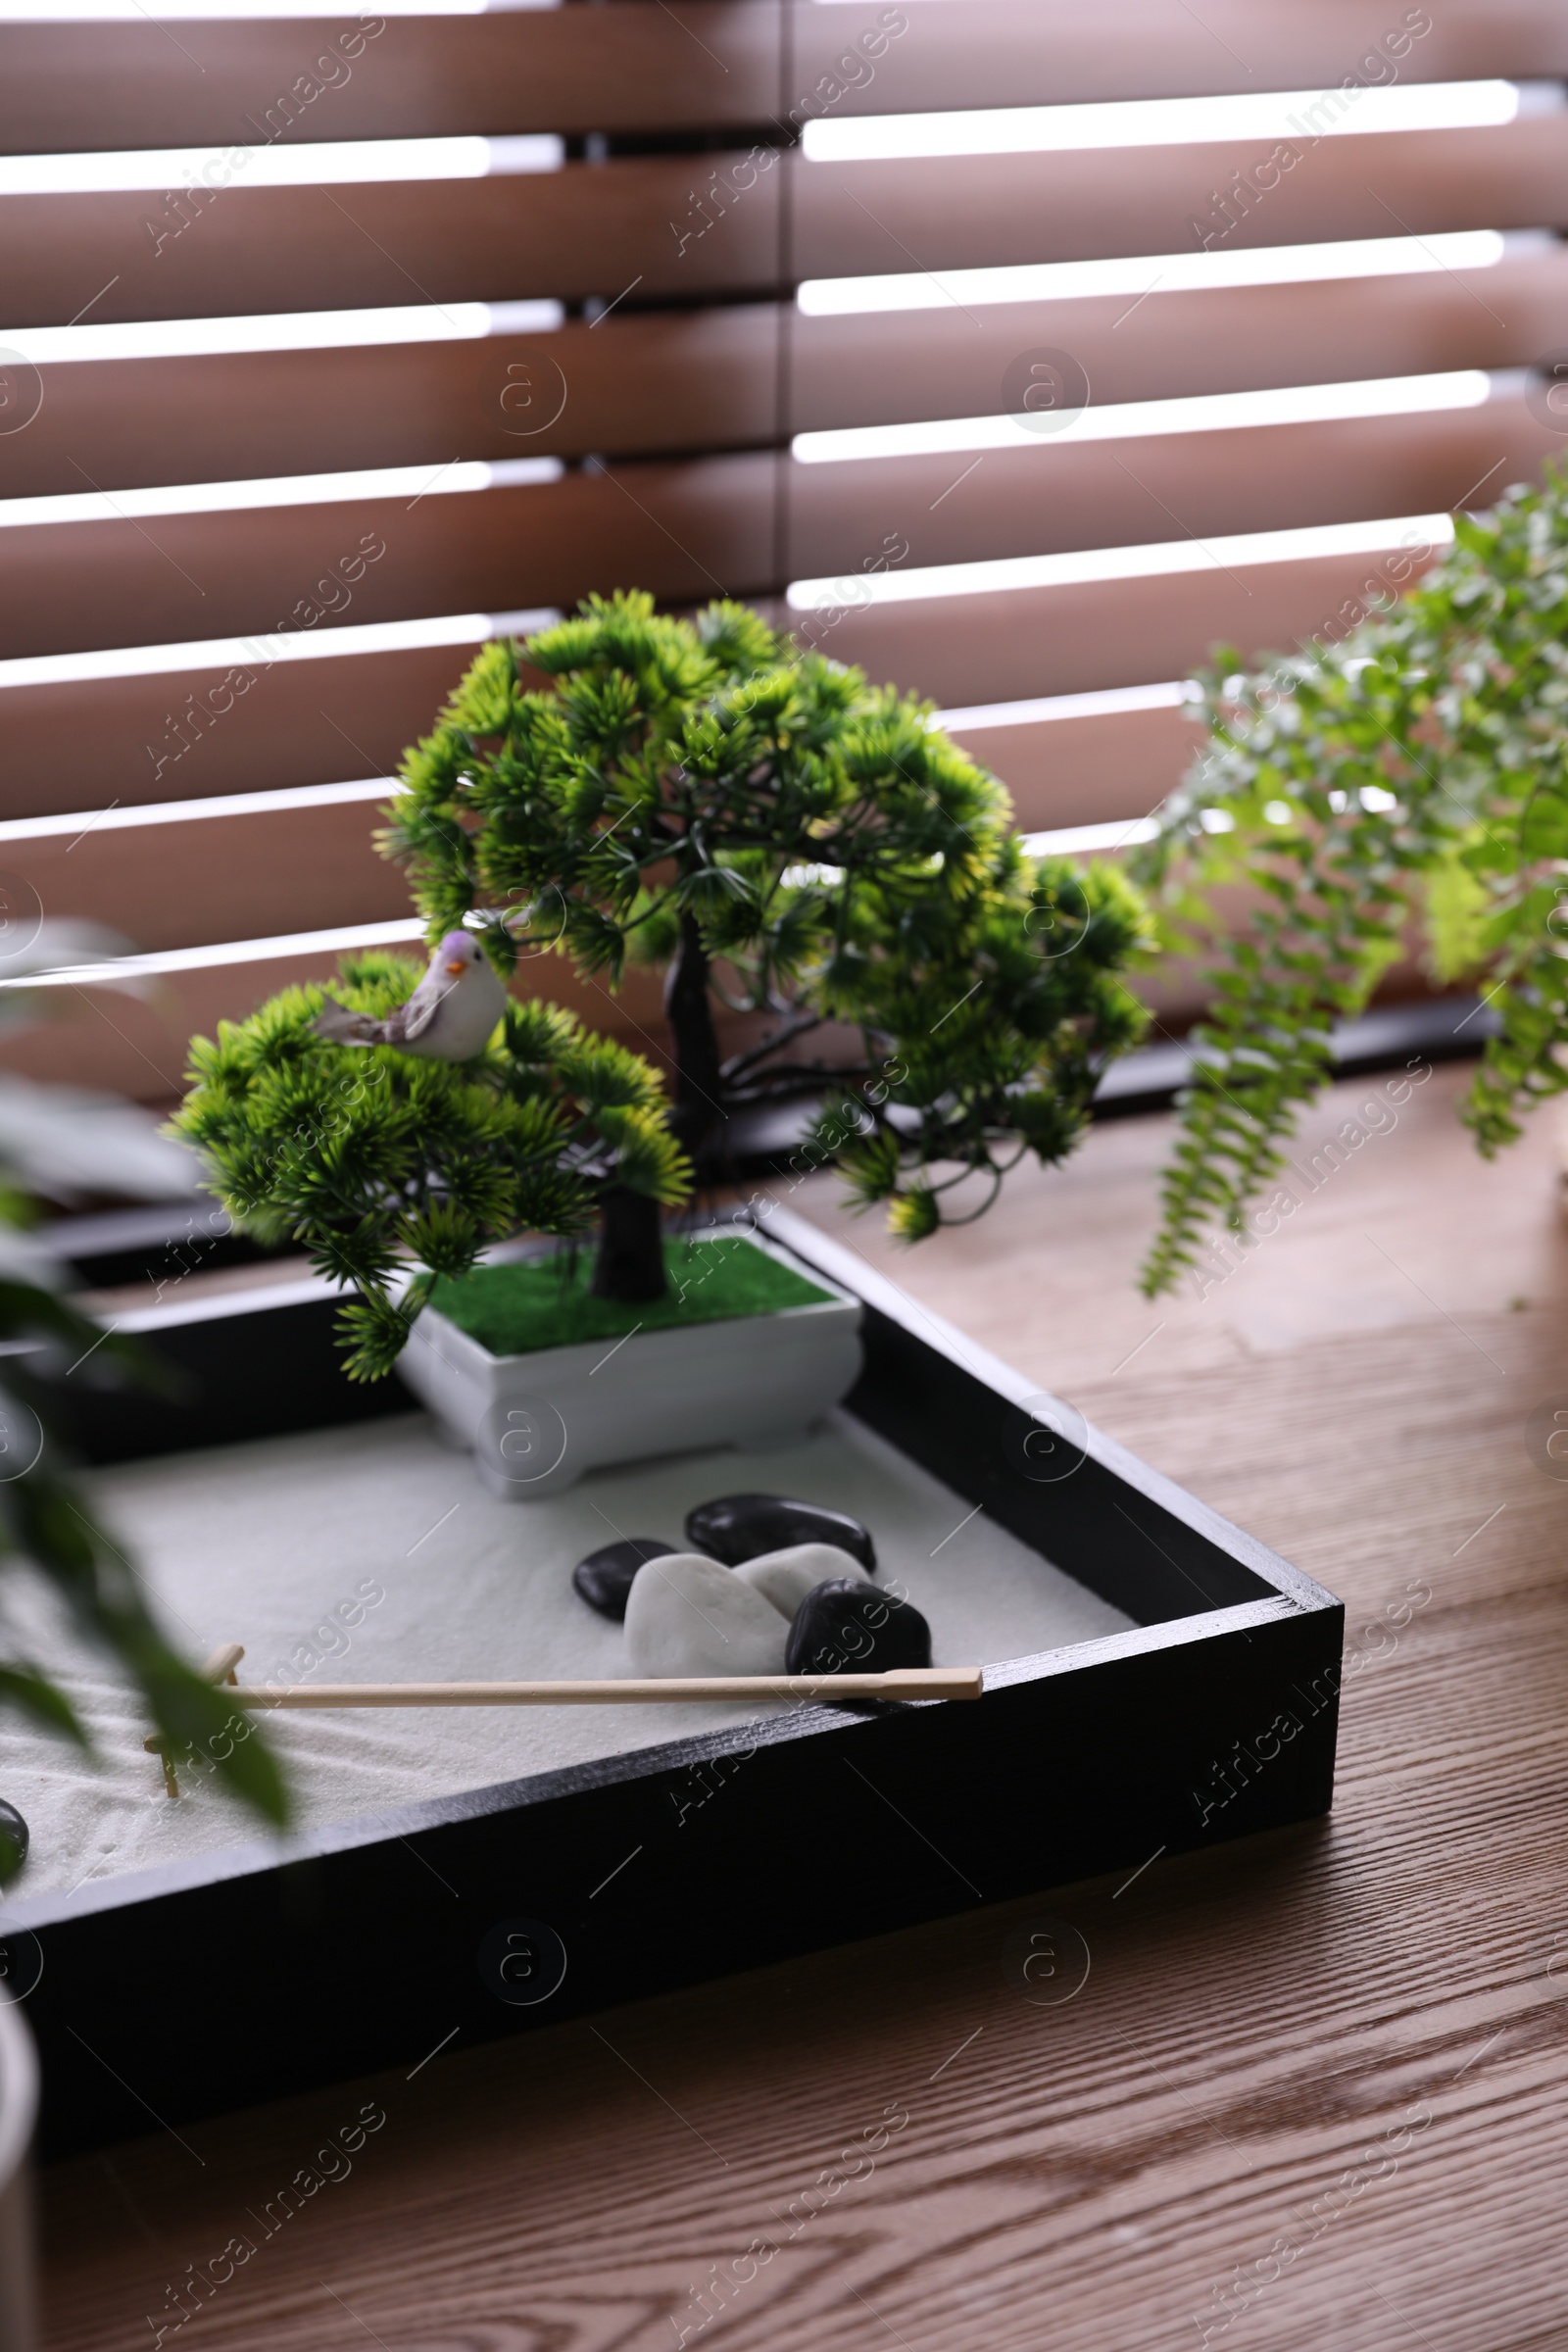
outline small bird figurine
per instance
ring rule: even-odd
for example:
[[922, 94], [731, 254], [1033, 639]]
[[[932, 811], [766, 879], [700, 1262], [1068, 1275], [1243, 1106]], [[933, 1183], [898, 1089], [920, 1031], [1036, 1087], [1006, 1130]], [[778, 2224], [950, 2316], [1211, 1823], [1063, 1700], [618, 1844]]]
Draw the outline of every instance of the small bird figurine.
[[468, 1060], [483, 1050], [502, 1015], [506, 1001], [504, 988], [479, 942], [466, 930], [449, 931], [433, 952], [427, 968], [407, 1002], [380, 1020], [328, 1000], [313, 1023], [318, 1036], [344, 1045], [387, 1045], [409, 1054], [453, 1062]]

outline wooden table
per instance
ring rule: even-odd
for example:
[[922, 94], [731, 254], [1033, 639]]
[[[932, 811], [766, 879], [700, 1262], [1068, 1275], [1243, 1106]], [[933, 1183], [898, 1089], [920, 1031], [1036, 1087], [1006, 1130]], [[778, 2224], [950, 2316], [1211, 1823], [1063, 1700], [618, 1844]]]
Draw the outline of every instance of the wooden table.
[[[992, 1220], [902, 1256], [814, 1181], [791, 1196], [931, 1302], [1342, 1593], [1351, 1611], [1338, 1802], [1327, 1822], [1004, 1906], [482, 2048], [416, 2052], [392, 2075], [164, 2133], [58, 2168], [43, 2181], [51, 2346], [81, 2352], [147, 2344], [180, 2308], [175, 2288], [241, 2230], [262, 2242], [176, 2339], [228, 2352], [305, 2352], [376, 2343], [399, 2352], [670, 2352], [682, 2343], [808, 2352], [1113, 2352], [1224, 2343], [1226, 2352], [1545, 2352], [1568, 2345], [1568, 1604], [1561, 1551], [1568, 1494], [1526, 1454], [1527, 1413], [1568, 1388], [1568, 1238], [1560, 1224], [1550, 1112], [1508, 1158], [1484, 1167], [1449, 1115], [1462, 1073], [1439, 1072], [1334, 1171], [1302, 1212], [1224, 1281], [1152, 1307], [1130, 1289], [1167, 1122], [1107, 1124], [1064, 1172], [1016, 1178]], [[1010, 1928], [1049, 1915], [1077, 1928], [1093, 1956], [1084, 1989], [1062, 2006], [1032, 2006], [1004, 1980], [999, 1954]], [[1341, 1090], [1305, 1122], [1309, 1151], [1357, 1105], [1387, 1101], [1380, 1081]], [[293, 2179], [318, 2183], [265, 2240], [253, 2222]], [[386, 2119], [351, 2157], [327, 2152], [365, 2107]], [[171, 1966], [221, 1968], [221, 1953], [182, 1953]], [[301, 2034], [333, 2032], [302, 2002]]]

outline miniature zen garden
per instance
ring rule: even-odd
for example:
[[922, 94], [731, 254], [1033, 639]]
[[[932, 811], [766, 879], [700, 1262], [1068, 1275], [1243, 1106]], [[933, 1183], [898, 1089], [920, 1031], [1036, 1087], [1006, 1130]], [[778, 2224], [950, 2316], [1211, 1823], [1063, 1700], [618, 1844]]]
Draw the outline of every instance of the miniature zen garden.
[[[395, 1624], [419, 1668], [669, 1683], [755, 1677], [714, 1700], [751, 1715], [791, 1698], [782, 1682], [958, 1669], [1116, 1632], [1130, 1622], [997, 1527], [976, 1527], [943, 1559], [952, 1492], [838, 1410], [861, 1367], [861, 1300], [765, 1215], [734, 1211], [732, 1138], [749, 1115], [798, 1112], [797, 1166], [826, 1168], [908, 1245], [983, 1214], [1017, 1161], [1059, 1162], [1083, 1136], [1101, 1077], [1146, 1031], [1138, 979], [1160, 949], [1206, 955], [1212, 978], [1145, 1285], [1169, 1288], [1215, 1222], [1241, 1227], [1272, 1180], [1296, 1116], [1329, 1075], [1331, 1024], [1361, 1009], [1422, 915], [1437, 979], [1485, 983], [1498, 1018], [1465, 1110], [1484, 1151], [1509, 1141], [1522, 1111], [1568, 1082], [1560, 914], [1568, 884], [1568, 492], [1557, 476], [1457, 525], [1454, 552], [1400, 601], [1254, 673], [1223, 654], [1200, 687], [1210, 739], [1147, 850], [1125, 863], [1027, 857], [1004, 787], [939, 732], [926, 707], [782, 638], [738, 605], [675, 620], [636, 594], [599, 600], [524, 644], [487, 645], [402, 770], [383, 840], [428, 928], [428, 962], [382, 953], [346, 956], [335, 981], [290, 989], [192, 1049], [191, 1088], [173, 1124], [239, 1227], [296, 1250], [340, 1291], [343, 1367], [357, 1383], [402, 1377], [471, 1469], [392, 1419], [226, 1454], [100, 1475], [91, 1509], [45, 1430], [50, 1364], [94, 1346], [117, 1378], [157, 1378], [156, 1365], [22, 1273], [0, 1283], [10, 1402], [40, 1429], [37, 1458], [1, 1488], [8, 1590], [31, 1588], [0, 1696], [32, 1720], [25, 1763], [56, 1753], [55, 1843], [85, 1838], [96, 1771], [147, 1794], [146, 1722], [172, 1795], [230, 1788], [264, 1820], [312, 1819], [623, 1747], [628, 1724], [611, 1705], [521, 1716], [484, 1737], [273, 1718], [263, 1738], [165, 1630], [165, 1609], [209, 1618], [215, 1549], [228, 1558], [223, 1637], [274, 1695]], [[607, 1007], [632, 962], [662, 971], [667, 1035], [643, 1055], [550, 1003], [552, 973], [570, 969]], [[46, 1669], [59, 1622], [99, 1663], [68, 1689]], [[162, 1832], [103, 1845], [107, 1868], [184, 1848]], [[317, 1623], [331, 1552], [334, 1636], [279, 1648], [290, 1625]], [[156, 1608], [117, 1545], [169, 1554]], [[1252, 888], [1246, 926], [1224, 928], [1211, 894], [1240, 880]], [[718, 1719], [698, 1691], [637, 1739]], [[0, 1811], [0, 1876], [25, 1860], [25, 1822]], [[91, 1866], [81, 1845], [48, 1861], [53, 1886]]]

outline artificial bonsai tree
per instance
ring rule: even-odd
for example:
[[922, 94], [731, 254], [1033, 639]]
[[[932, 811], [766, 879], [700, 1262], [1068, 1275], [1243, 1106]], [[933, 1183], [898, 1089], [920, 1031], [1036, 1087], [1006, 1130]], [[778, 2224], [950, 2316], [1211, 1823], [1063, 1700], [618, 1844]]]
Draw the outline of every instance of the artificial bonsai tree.
[[[385, 848], [405, 864], [432, 933], [478, 917], [500, 963], [554, 951], [613, 990], [629, 959], [663, 966], [674, 1136], [698, 1168], [721, 1165], [725, 1123], [744, 1110], [828, 1097], [820, 1132], [860, 1202], [887, 1201], [893, 1231], [912, 1242], [954, 1215], [979, 1215], [1022, 1152], [1056, 1161], [1076, 1141], [1104, 1064], [1139, 1036], [1145, 1017], [1119, 975], [1145, 943], [1141, 906], [1119, 875], [1023, 855], [1004, 788], [930, 724], [929, 708], [789, 642], [745, 606], [719, 602], [691, 622], [658, 615], [648, 595], [589, 598], [576, 615], [527, 642], [486, 646], [430, 735], [408, 756]], [[608, 1283], [623, 1297], [657, 1296], [663, 1285], [655, 1212], [630, 1201], [626, 1222], [607, 1227]], [[717, 1011], [755, 1016], [731, 1052], [721, 1046]], [[802, 1042], [831, 1031], [849, 1049], [814, 1057]], [[975, 1175], [987, 1189], [955, 1210], [950, 1196]], [[554, 692], [529, 689], [527, 669], [554, 680]]]
[[[1487, 1156], [1520, 1134], [1519, 1114], [1568, 1085], [1568, 468], [1549, 465], [1541, 486], [1511, 488], [1489, 516], [1455, 515], [1453, 550], [1391, 610], [1368, 617], [1340, 643], [1317, 642], [1250, 675], [1235, 655], [1223, 656], [1200, 683], [1211, 736], [1138, 866], [1176, 923], [1220, 950], [1182, 1119], [1184, 1131], [1164, 1181], [1164, 1221], [1144, 1272], [1150, 1293], [1171, 1286], [1214, 1222], [1242, 1231], [1249, 1204], [1279, 1169], [1297, 1112], [1329, 1077], [1331, 1024], [1363, 1009], [1380, 976], [1402, 955], [1412, 912], [1421, 918], [1434, 977], [1478, 980], [1497, 1020], [1462, 1112]], [[1212, 889], [1241, 879], [1262, 896], [1247, 929], [1225, 931], [1212, 917]]]
[[[1141, 902], [1119, 874], [1023, 855], [1004, 789], [931, 726], [927, 709], [778, 636], [746, 607], [719, 603], [692, 622], [657, 615], [649, 596], [600, 598], [526, 643], [486, 645], [428, 736], [407, 755], [383, 848], [405, 865], [433, 941], [468, 924], [504, 975], [524, 959], [559, 955], [612, 993], [631, 957], [664, 966], [673, 1102], [649, 1064], [544, 1002], [512, 1002], [487, 1051], [463, 1066], [322, 1036], [321, 990], [293, 989], [193, 1053], [194, 1085], [175, 1129], [203, 1150], [230, 1210], [254, 1231], [303, 1240], [319, 1269], [359, 1290], [345, 1316], [351, 1373], [373, 1378], [390, 1368], [435, 1277], [463, 1275], [489, 1241], [523, 1230], [574, 1237], [601, 1223], [594, 1290], [621, 1300], [659, 1298], [665, 1284], [660, 1210], [684, 1199], [695, 1167], [717, 1166], [725, 1122], [744, 1107], [823, 1099], [820, 1157], [838, 1154], [858, 1202], [886, 1201], [893, 1230], [910, 1241], [987, 1206], [1007, 1166], [1027, 1151], [1052, 1163], [1072, 1149], [1105, 1062], [1139, 1036], [1145, 1016], [1120, 976], [1146, 943]], [[338, 1001], [374, 1016], [408, 998], [416, 967], [384, 954], [346, 960]], [[753, 1033], [725, 1051], [714, 1007], [753, 1015]], [[802, 1041], [830, 1033], [846, 1050], [812, 1059]], [[982, 1199], [951, 1197], [978, 1176]], [[398, 1295], [410, 1258], [422, 1271]]]

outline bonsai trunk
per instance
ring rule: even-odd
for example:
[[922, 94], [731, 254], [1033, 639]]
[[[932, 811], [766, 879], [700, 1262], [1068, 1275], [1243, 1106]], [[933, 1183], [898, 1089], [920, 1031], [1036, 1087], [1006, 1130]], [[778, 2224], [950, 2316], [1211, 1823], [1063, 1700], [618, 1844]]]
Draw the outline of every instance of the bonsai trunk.
[[723, 1121], [720, 1053], [713, 1024], [709, 983], [710, 963], [695, 919], [688, 913], [681, 916], [680, 942], [666, 977], [663, 1004], [674, 1046], [675, 1097], [670, 1125], [683, 1149], [696, 1161], [703, 1146]]
[[652, 1301], [666, 1295], [661, 1206], [657, 1200], [619, 1186], [610, 1186], [602, 1197], [600, 1236], [591, 1287], [592, 1296], [629, 1302]]
[[[719, 1052], [709, 990], [709, 961], [696, 921], [688, 914], [681, 917], [680, 943], [665, 980], [664, 1004], [674, 1046], [675, 1091], [669, 1125], [684, 1150], [697, 1162], [703, 1146], [722, 1123], [722, 1086]], [[601, 1234], [591, 1288], [593, 1296], [630, 1302], [654, 1300], [666, 1295], [660, 1204], [648, 1198], [612, 1185], [603, 1197]]]

